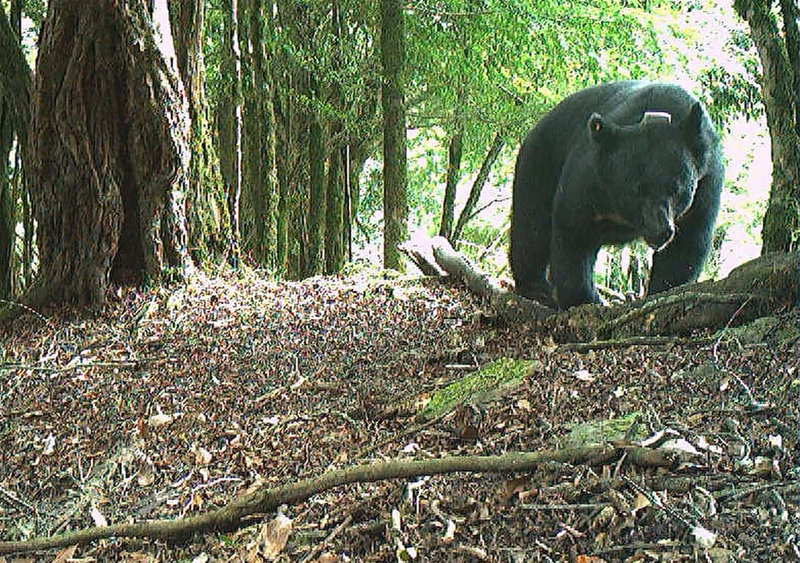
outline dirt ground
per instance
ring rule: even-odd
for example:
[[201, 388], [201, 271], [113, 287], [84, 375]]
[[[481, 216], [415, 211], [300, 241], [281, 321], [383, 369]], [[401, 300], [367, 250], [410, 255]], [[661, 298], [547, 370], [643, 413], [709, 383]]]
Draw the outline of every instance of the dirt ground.
[[[575, 445], [581, 430], [610, 445], [636, 444], [678, 452], [671, 467], [641, 467], [620, 456], [609, 463], [587, 466], [550, 462], [527, 474], [464, 473], [336, 487], [276, 513], [260, 515], [238, 532], [202, 534], [178, 545], [143, 539], [116, 539], [48, 552], [0, 556], [0, 563], [15, 561], [511, 561], [800, 561], [800, 342], [778, 338], [771, 328], [756, 340], [735, 333], [705, 334], [658, 346], [590, 347], [578, 351], [537, 331], [534, 325], [503, 323], [463, 288], [435, 280], [385, 280], [378, 277], [320, 278], [298, 283], [273, 283], [251, 276], [244, 279], [199, 278], [186, 286], [142, 292], [124, 290], [102, 309], [25, 315], [0, 334], [0, 541], [21, 540], [110, 523], [182, 518], [220, 507], [252, 487], [285, 484], [332, 469], [379, 461], [556, 450]], [[533, 360], [533, 367], [520, 385], [425, 423], [415, 416], [430, 395], [498, 358]], [[779, 316], [777, 326], [798, 323], [797, 310]], [[615, 439], [605, 430], [629, 420]]]

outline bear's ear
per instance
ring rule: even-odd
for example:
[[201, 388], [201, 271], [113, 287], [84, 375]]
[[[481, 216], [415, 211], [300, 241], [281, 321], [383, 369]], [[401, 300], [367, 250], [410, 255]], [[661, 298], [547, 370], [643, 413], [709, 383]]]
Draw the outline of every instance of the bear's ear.
[[588, 120], [587, 125], [591, 137], [595, 142], [599, 142], [607, 135], [607, 125], [602, 115], [596, 113], [592, 113]]
[[680, 123], [684, 138], [692, 144], [696, 142], [702, 138], [704, 131], [704, 112], [700, 102], [695, 102], [692, 106], [689, 112]]
[[695, 102], [690, 110], [689, 114], [679, 123], [680, 130], [684, 140], [697, 160], [699, 166], [703, 166], [704, 156], [716, 141], [716, 137], [709, 123], [704, 110], [700, 102]]

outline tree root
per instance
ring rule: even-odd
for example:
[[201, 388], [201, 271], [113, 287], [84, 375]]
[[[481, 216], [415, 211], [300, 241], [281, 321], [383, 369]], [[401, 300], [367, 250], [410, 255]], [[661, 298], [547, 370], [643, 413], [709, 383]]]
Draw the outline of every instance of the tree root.
[[441, 270], [465, 283], [469, 289], [488, 300], [501, 318], [513, 321], [539, 322], [560, 342], [586, 342], [596, 339], [612, 340], [636, 336], [680, 336], [699, 330], [737, 325], [796, 306], [800, 300], [800, 253], [774, 253], [757, 258], [734, 269], [726, 279], [684, 285], [637, 302], [608, 307], [594, 304], [580, 306], [561, 312], [514, 294], [500, 287], [466, 258], [453, 249], [444, 237], [435, 237], [429, 242], [432, 252], [419, 248], [409, 257], [416, 263], [429, 261], [431, 253], [436, 264], [423, 265], [423, 271], [434, 272]]
[[0, 554], [6, 554], [50, 549], [74, 545], [83, 545], [99, 539], [118, 537], [129, 537], [159, 539], [176, 542], [188, 539], [192, 534], [212, 531], [229, 532], [244, 526], [250, 516], [273, 511], [282, 504], [296, 504], [329, 489], [348, 484], [460, 472], [490, 473], [525, 472], [547, 462], [600, 465], [611, 462], [625, 455], [625, 462], [648, 467], [671, 467], [677, 459], [667, 452], [636, 447], [621, 447], [590, 446], [578, 448], [528, 453], [512, 453], [500, 456], [454, 456], [431, 460], [395, 461], [360, 465], [328, 472], [318, 476], [273, 488], [259, 487], [239, 497], [217, 510], [180, 520], [164, 520], [90, 528], [48, 537], [22, 541], [0, 542]]

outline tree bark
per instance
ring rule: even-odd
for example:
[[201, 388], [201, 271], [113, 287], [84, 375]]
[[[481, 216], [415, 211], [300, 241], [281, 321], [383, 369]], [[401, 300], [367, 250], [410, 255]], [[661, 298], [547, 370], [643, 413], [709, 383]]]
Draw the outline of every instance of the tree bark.
[[[12, 124], [11, 105], [0, 96], [0, 299], [6, 299], [11, 296], [14, 271], [13, 262], [15, 235], [15, 203], [12, 194], [12, 187], [9, 181], [7, 172], [10, 153], [14, 137], [14, 129]], [[0, 5], [0, 19], [5, 18], [2, 7]]]
[[231, 100], [230, 131], [231, 140], [230, 157], [230, 173], [226, 190], [231, 229], [231, 238], [229, 242], [229, 261], [234, 267], [238, 266], [240, 254], [241, 228], [240, 217], [240, 207], [242, 187], [242, 110], [243, 103], [241, 54], [239, 40], [239, 0], [225, 0], [225, 24], [227, 48], [227, 60], [230, 72], [227, 80], [228, 94]]
[[[144, 0], [87, 0], [83, 2], [51, 0], [42, 29], [34, 87], [29, 166], [33, 207], [38, 224], [38, 241], [41, 270], [26, 299], [35, 307], [51, 302], [91, 303], [104, 301], [111, 279], [122, 282], [160, 279], [168, 270], [181, 277], [192, 264], [187, 252], [183, 196], [186, 192], [188, 160], [188, 117], [185, 94], [170, 59], [174, 57], [168, 17], [154, 34], [153, 20]], [[157, 0], [154, 9], [166, 16], [166, 0]]]
[[[324, 246], [325, 236], [326, 208], [325, 157], [324, 140], [325, 128], [318, 113], [315, 111], [310, 117], [310, 124], [308, 140], [309, 176], [309, 208], [308, 213], [309, 231], [308, 258], [306, 276], [319, 275], [323, 273], [325, 262]], [[311, 93], [315, 98], [319, 95], [316, 85], [312, 84]]]
[[[16, 238], [15, 226], [17, 221], [16, 204], [17, 199], [14, 187], [9, 180], [9, 158], [16, 135], [18, 152], [27, 153], [27, 143], [30, 114], [30, 97], [31, 73], [21, 48], [19, 29], [21, 13], [21, 4], [17, 0], [11, 8], [11, 22], [7, 17], [4, 9], [0, 5], [0, 52], [6, 54], [0, 62], [0, 298], [10, 297], [13, 292], [16, 269], [14, 265], [14, 250]], [[17, 154], [17, 164], [23, 160]], [[19, 175], [19, 167], [14, 174]]]
[[403, 266], [398, 245], [406, 239], [408, 231], [406, 122], [405, 117], [404, 88], [405, 48], [404, 3], [400, 0], [381, 0], [381, 56], [383, 69], [382, 99], [384, 119], [383, 173], [384, 189], [384, 267], [402, 270]]
[[208, 120], [209, 110], [205, 93], [205, 70], [203, 59], [205, 5], [202, 0], [170, 0], [170, 20], [175, 31], [175, 44], [179, 70], [187, 95], [191, 125], [190, 135], [191, 157], [188, 175], [189, 192], [187, 198], [187, 227], [191, 254], [195, 260], [202, 261], [208, 258], [216, 259], [224, 254], [229, 236], [229, 216], [217, 152], [214, 146]]
[[475, 207], [478, 202], [484, 186], [488, 179], [492, 167], [496, 161], [505, 143], [499, 131], [494, 137], [491, 145], [482, 163], [479, 171], [473, 183], [467, 200], [460, 214], [452, 235], [453, 244], [458, 248], [458, 242], [468, 221], [472, 218]]
[[780, 0], [781, 10], [784, 26], [784, 32], [788, 57], [793, 73], [794, 82], [795, 120], [795, 133], [800, 136], [800, 27], [800, 8], [798, 8], [797, 0]]
[[[772, 147], [773, 177], [769, 201], [762, 228], [763, 254], [778, 251], [791, 251], [797, 248], [800, 231], [800, 140], [795, 123], [794, 109], [798, 103], [795, 87], [797, 83], [787, 50], [787, 45], [782, 42], [775, 17], [771, 11], [771, 2], [764, 0], [735, 0], [734, 5], [737, 12], [748, 24], [761, 61], [762, 69], [761, 83]], [[796, 18], [792, 21], [785, 21], [788, 30], [797, 25]], [[791, 50], [793, 40], [788, 37], [794, 33], [789, 31], [787, 38]]]
[[331, 152], [328, 159], [328, 172], [327, 181], [325, 235], [325, 274], [330, 275], [339, 273], [343, 267], [345, 258], [344, 249], [345, 236], [344, 227], [344, 218], [345, 188], [343, 170], [344, 148], [334, 148]]
[[448, 163], [446, 175], [445, 192], [439, 234], [454, 243], [452, 236], [454, 218], [455, 214], [455, 201], [458, 181], [460, 176], [461, 163], [463, 150], [463, 124], [457, 119], [454, 131], [449, 143], [448, 152]]

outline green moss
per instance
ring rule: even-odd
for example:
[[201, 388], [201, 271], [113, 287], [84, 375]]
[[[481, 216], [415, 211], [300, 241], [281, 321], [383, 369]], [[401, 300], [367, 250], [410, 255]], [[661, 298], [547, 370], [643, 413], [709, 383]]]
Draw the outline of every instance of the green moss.
[[518, 386], [526, 376], [532, 372], [537, 362], [530, 360], [523, 360], [503, 358], [489, 363], [476, 372], [468, 375], [452, 383], [433, 394], [429, 401], [419, 413], [419, 417], [424, 420], [430, 419], [452, 410], [456, 407], [463, 404], [472, 404], [484, 402]]
[[575, 424], [566, 438], [565, 447], [582, 447], [594, 445], [601, 445], [608, 442], [620, 440], [639, 441], [647, 437], [646, 428], [638, 422], [643, 413], [636, 411], [618, 418], [614, 418]]

